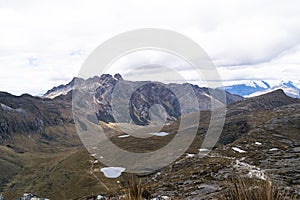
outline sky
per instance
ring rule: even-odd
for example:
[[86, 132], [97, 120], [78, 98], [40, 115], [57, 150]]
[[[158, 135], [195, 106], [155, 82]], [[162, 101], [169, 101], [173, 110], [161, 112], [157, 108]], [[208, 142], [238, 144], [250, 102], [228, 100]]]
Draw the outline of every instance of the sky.
[[[300, 87], [299, 73], [300, 69], [300, 2], [296, 0], [283, 1], [279, 0], [229, 0], [225, 1], [219, 0], [202, 1], [196, 0], [150, 0], [99, 0], [50, 1], [16, 0], [0, 0], [0, 91], [6, 91], [18, 95], [25, 93], [36, 95], [42, 94], [54, 86], [67, 83], [78, 73], [83, 63], [91, 52], [102, 43], [113, 36], [130, 30], [142, 28], [159, 28], [172, 30], [181, 33], [198, 43], [205, 51], [216, 66], [225, 85], [246, 80], [265, 80], [271, 82], [286, 80], [292, 80]], [[190, 79], [193, 80], [192, 73], [187, 71], [190, 75]]]

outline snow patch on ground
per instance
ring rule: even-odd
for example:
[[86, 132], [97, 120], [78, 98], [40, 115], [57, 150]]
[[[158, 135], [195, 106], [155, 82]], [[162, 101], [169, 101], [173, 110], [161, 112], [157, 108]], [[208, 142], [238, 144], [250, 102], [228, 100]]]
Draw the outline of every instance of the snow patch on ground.
[[232, 151], [233, 150], [240, 153], [246, 153], [246, 151], [241, 149], [237, 147], [232, 147]]
[[198, 148], [199, 152], [205, 152], [209, 151], [209, 149], [203, 148], [199, 149]]
[[278, 151], [280, 149], [278, 148], [273, 148], [269, 149], [269, 151]]
[[162, 137], [169, 135], [169, 133], [165, 132], [159, 132], [155, 133], [149, 133], [149, 134], [157, 136]]
[[253, 165], [247, 164], [249, 163], [242, 162], [238, 160], [236, 160], [236, 162], [234, 166], [234, 168], [235, 168], [248, 171], [247, 177], [248, 176], [250, 178], [254, 178], [254, 177], [262, 180], [266, 180], [268, 178], [265, 173], [264, 170], [262, 170], [259, 168]]
[[170, 200], [170, 197], [166, 196], [161, 196], [153, 198], [150, 200]]
[[118, 138], [126, 138], [131, 136], [129, 135], [122, 135], [118, 136]]
[[195, 154], [191, 154], [187, 153], [186, 156], [186, 158], [191, 158], [195, 156]]
[[104, 167], [106, 168], [101, 168], [100, 171], [103, 172], [104, 176], [108, 178], [119, 178], [117, 177], [121, 176], [122, 172], [124, 172], [126, 169], [122, 167]]
[[263, 144], [259, 142], [255, 142], [255, 145], [261, 145]]

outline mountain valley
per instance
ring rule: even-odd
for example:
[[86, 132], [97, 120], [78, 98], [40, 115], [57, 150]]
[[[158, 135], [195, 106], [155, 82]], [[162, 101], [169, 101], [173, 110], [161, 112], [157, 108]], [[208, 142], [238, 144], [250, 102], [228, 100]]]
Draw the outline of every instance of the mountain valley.
[[[283, 90], [279, 89], [259, 96], [244, 98], [238, 95], [233, 95], [227, 92], [225, 102], [219, 99], [218, 90], [212, 90], [215, 95], [211, 97], [209, 89], [191, 85], [199, 102], [201, 114], [199, 123], [190, 125], [198, 128], [197, 134], [191, 146], [180, 158], [166, 167], [153, 170], [146, 174], [131, 174], [126, 172], [116, 179], [106, 178], [100, 169], [107, 167], [100, 162], [89, 152], [85, 149], [77, 133], [72, 113], [72, 96], [75, 90], [74, 81], [84, 82], [96, 88], [95, 99], [95, 114], [99, 123], [106, 132], [109, 140], [122, 149], [132, 152], [149, 152], [154, 151], [168, 144], [175, 137], [182, 118], [192, 121], [194, 114], [192, 110], [184, 115], [178, 110], [178, 102], [166, 88], [175, 87], [184, 94], [186, 85], [174, 84], [167, 85], [151, 82], [147, 82], [133, 97], [130, 110], [136, 117], [133, 122], [141, 126], [147, 125], [151, 119], [149, 112], [150, 107], [155, 104], [160, 104], [167, 112], [167, 122], [160, 131], [169, 134], [163, 135], [154, 135], [149, 138], [136, 138], [132, 136], [120, 137], [127, 134], [118, 129], [118, 122], [114, 121], [110, 102], [112, 92], [119, 81], [123, 81], [119, 74], [114, 76], [104, 75], [86, 80], [76, 78], [68, 84], [51, 89], [42, 97], [36, 97], [28, 95], [14, 96], [4, 92], [0, 92], [0, 181], [0, 191], [6, 199], [14, 199], [28, 192], [51, 199], [95, 199], [100, 194], [108, 198], [121, 198], [126, 192], [129, 182], [133, 177], [140, 181], [143, 188], [153, 198], [167, 196], [172, 199], [220, 199], [227, 191], [228, 180], [237, 176], [246, 177], [255, 180], [271, 180], [280, 190], [285, 191], [299, 198], [300, 192], [300, 125], [300, 100], [286, 95]], [[210, 101], [218, 102], [217, 105], [227, 107], [226, 118], [222, 133], [215, 147], [210, 151], [201, 147], [211, 120]], [[105, 147], [104, 143], [99, 149], [99, 153]], [[127, 80], [125, 84], [136, 84]]]

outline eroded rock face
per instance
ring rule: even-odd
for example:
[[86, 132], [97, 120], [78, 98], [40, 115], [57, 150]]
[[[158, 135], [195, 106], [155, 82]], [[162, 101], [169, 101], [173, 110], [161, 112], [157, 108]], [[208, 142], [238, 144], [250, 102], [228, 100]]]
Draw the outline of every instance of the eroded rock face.
[[0, 140], [1, 144], [5, 139], [10, 140], [12, 139], [12, 134], [15, 133], [26, 134], [33, 133], [37, 133], [44, 137], [51, 139], [45, 132], [45, 128], [51, 126], [58, 126], [66, 124], [73, 123], [71, 112], [71, 106], [70, 101], [68, 101], [57, 99], [52, 100], [35, 97], [29, 95], [15, 96], [2, 92], [0, 95]]
[[[173, 121], [179, 118], [182, 114], [186, 114], [194, 112], [198, 110], [210, 110], [212, 106], [211, 101], [217, 106], [222, 106], [241, 100], [243, 97], [226, 93], [226, 99], [222, 99], [222, 90], [202, 88], [195, 85], [187, 84], [163, 84], [163, 83], [147, 81], [143, 82], [135, 82], [123, 80], [120, 74], [113, 75], [104, 74], [99, 77], [91, 78], [77, 84], [78, 88], [95, 88], [95, 100], [97, 117], [100, 121], [109, 122], [123, 122], [127, 123], [132, 122], [139, 125], [147, 125], [151, 120], [150, 112], [153, 105], [159, 105], [163, 110], [156, 111], [160, 117], [161, 116], [165, 115], [167, 121]], [[195, 99], [199, 105], [186, 109], [182, 112], [180, 104], [191, 105], [195, 105]], [[124, 117], [121, 113], [130, 113], [130, 117]], [[56, 90], [50, 90], [54, 93], [58, 93]], [[189, 98], [192, 94], [196, 98]], [[53, 96], [50, 91], [47, 95]], [[67, 90], [70, 84], [66, 85]], [[61, 86], [58, 90], [62, 90]]]

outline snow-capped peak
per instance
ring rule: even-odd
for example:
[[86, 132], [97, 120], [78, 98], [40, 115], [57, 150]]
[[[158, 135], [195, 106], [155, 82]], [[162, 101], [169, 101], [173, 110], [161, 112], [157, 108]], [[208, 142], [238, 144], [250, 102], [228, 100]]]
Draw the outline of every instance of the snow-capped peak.
[[224, 89], [228, 91], [230, 93], [239, 95], [245, 97], [250, 97], [257, 96], [271, 92], [275, 90], [281, 89], [289, 96], [296, 98], [300, 98], [300, 89], [297, 87], [298, 85], [292, 81], [288, 81], [284, 80], [284, 81], [273, 80], [265, 81], [261, 80], [257, 81], [252, 81], [246, 80], [248, 81], [241, 81], [233, 83], [232, 82], [230, 86], [225, 86]]
[[281, 81], [280, 84], [274, 86], [265, 90], [256, 92], [246, 96], [244, 97], [251, 97], [258, 96], [264, 94], [280, 89], [282, 89], [285, 93], [287, 95], [294, 98], [300, 98], [300, 89], [296, 87], [294, 83], [291, 81]]
[[292, 88], [297, 88], [293, 82], [291, 81], [283, 81], [282, 80], [281, 85], [284, 86]]
[[264, 81], [247, 81], [244, 83], [247, 87], [248, 86], [256, 88], [258, 87], [265, 88], [269, 88], [270, 86], [269, 84]]
[[[243, 81], [240, 81], [232, 83], [233, 82], [225, 84], [223, 84], [228, 86], [222, 87], [230, 93], [235, 94], [242, 96], [246, 96], [256, 92], [265, 90], [271, 87], [267, 82], [263, 81], [254, 81], [247, 80]], [[227, 85], [232, 84], [229, 86]]]

